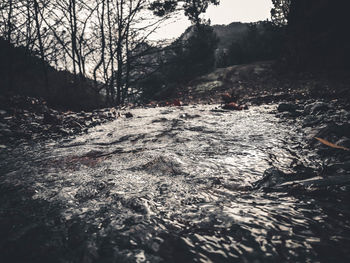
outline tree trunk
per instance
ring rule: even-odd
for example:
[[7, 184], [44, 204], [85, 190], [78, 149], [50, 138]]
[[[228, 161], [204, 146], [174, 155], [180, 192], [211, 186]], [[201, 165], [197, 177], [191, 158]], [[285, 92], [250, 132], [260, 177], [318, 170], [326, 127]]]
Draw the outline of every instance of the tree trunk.
[[7, 30], [7, 39], [10, 49], [9, 47], [8, 62], [8, 90], [11, 91], [12, 91], [13, 87], [13, 52], [11, 46], [12, 38], [11, 40], [12, 34], [12, 22], [13, 4], [13, 0], [10, 0], [9, 3], [9, 8], [7, 22], [8, 29]]
[[43, 45], [42, 38], [40, 30], [39, 15], [39, 6], [37, 0], [34, 0], [34, 9], [35, 15], [34, 19], [35, 19], [37, 35], [39, 44], [39, 48], [41, 59], [42, 68], [43, 72], [45, 89], [49, 94], [49, 85], [48, 74], [45, 59], [44, 47]]
[[70, 0], [69, 3], [69, 13], [70, 19], [69, 19], [71, 34], [71, 53], [73, 69], [74, 78], [74, 82], [76, 85], [76, 77], [77, 73], [76, 64], [75, 54], [76, 46], [76, 34], [75, 30], [74, 21], [75, 11], [74, 13], [75, 7], [75, 0]]
[[[114, 79], [115, 78], [114, 76], [115, 72], [114, 67], [114, 52], [113, 43], [112, 38], [113, 40], [112, 30], [112, 26], [110, 12], [111, 12], [110, 7], [110, 0], [107, 0], [107, 18], [108, 28], [109, 48], [109, 54], [111, 66], [111, 70], [110, 79], [108, 84], [107, 91], [108, 89], [110, 94], [111, 100], [111, 104], [114, 104], [115, 102], [115, 98]], [[106, 67], [105, 66], [105, 71], [109, 70]]]

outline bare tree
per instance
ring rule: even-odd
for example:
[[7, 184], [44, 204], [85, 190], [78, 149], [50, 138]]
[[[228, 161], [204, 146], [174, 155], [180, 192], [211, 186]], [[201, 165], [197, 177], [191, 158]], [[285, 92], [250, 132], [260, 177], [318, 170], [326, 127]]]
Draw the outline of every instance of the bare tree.
[[[141, 68], [148, 68], [152, 63], [141, 63], [143, 57], [148, 57], [146, 50], [151, 50], [152, 45], [148, 41], [149, 37], [169, 16], [155, 18], [149, 8], [153, 0], [27, 0], [5, 0], [0, 3], [0, 35], [13, 45], [24, 45], [30, 53], [38, 54], [41, 60], [45, 86], [49, 87], [48, 65], [71, 72], [76, 86], [87, 78], [93, 78], [97, 94], [103, 89], [110, 104], [123, 104], [130, 93], [130, 88], [136, 81], [138, 73], [143, 74], [150, 71]], [[152, 60], [149, 55], [148, 60]]]
[[34, 17], [36, 28], [37, 33], [37, 37], [39, 44], [39, 48], [41, 59], [42, 68], [44, 77], [44, 84], [47, 91], [49, 90], [48, 76], [46, 64], [45, 60], [46, 60], [44, 48], [42, 39], [41, 28], [41, 24], [39, 21], [40, 17], [39, 10], [40, 9], [39, 4], [37, 0], [33, 0], [34, 6]]

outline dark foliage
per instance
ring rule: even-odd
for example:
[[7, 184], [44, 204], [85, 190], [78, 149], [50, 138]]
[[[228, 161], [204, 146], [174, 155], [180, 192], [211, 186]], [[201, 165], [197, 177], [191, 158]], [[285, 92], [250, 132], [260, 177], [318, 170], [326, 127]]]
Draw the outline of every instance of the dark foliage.
[[272, 13], [273, 20], [278, 24], [288, 22], [287, 30], [288, 38], [285, 57], [289, 67], [292, 66], [296, 69], [300, 70], [314, 68], [350, 68], [350, 37], [348, 33], [348, 19], [347, 15], [350, 5], [350, 1], [342, 0], [336, 2], [329, 0], [310, 0], [306, 1], [302, 0], [273, 0], [275, 7]]
[[167, 62], [160, 66], [159, 72], [156, 73], [144, 79], [140, 84], [143, 89], [143, 97], [145, 100], [154, 99], [163, 99], [173, 95], [177, 87], [199, 76], [207, 73], [214, 69], [215, 63], [215, 52], [219, 40], [213, 30], [213, 28], [208, 25], [201, 25], [193, 26], [187, 29], [185, 33], [168, 48], [172, 51], [167, 54]]
[[[102, 97], [96, 93], [92, 85], [89, 80], [77, 79], [68, 71], [58, 71], [44, 62], [48, 72], [49, 84], [49, 89], [47, 89], [42, 68], [43, 63], [37, 54], [30, 52], [23, 47], [15, 47], [10, 44], [6, 40], [0, 39], [0, 69], [0, 77], [1, 81], [0, 90], [2, 94], [15, 95], [19, 94], [27, 96], [40, 97], [48, 101], [51, 106], [59, 108], [76, 110], [97, 108], [103, 105]], [[11, 59], [11, 63], [8, 61]]]
[[285, 36], [285, 28], [276, 26], [272, 22], [264, 21], [251, 24], [249, 24], [248, 29], [243, 35], [243, 37], [233, 40], [227, 50], [220, 50], [217, 59], [217, 67], [224, 67], [232, 65], [243, 64], [257, 61], [277, 59], [281, 53]]
[[181, 44], [177, 44], [180, 48], [176, 48], [176, 60], [175, 62], [178, 69], [184, 80], [189, 80], [195, 77], [209, 72], [214, 68], [215, 58], [215, 52], [219, 40], [213, 30], [209, 25], [199, 25], [201, 26], [192, 27], [189, 33], [190, 35], [187, 41], [179, 40]]
[[221, 2], [218, 0], [164, 0], [157, 0], [150, 4], [150, 10], [153, 10], [154, 14], [160, 16], [164, 16], [164, 15], [175, 11], [177, 6], [182, 3], [182, 7], [186, 15], [193, 24], [200, 25], [203, 21], [199, 16], [203, 13], [205, 13], [209, 5], [210, 4], [217, 5]]
[[290, 6], [291, 0], [272, 0], [272, 2], [274, 6], [271, 11], [271, 18], [274, 24], [278, 26], [283, 26], [287, 25], [288, 21], [288, 17]]

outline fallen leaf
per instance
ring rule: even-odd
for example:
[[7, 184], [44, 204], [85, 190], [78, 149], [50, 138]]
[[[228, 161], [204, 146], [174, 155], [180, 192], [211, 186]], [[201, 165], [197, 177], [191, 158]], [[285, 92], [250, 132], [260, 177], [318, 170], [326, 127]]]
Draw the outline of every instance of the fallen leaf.
[[326, 145], [330, 147], [344, 150], [349, 151], [350, 149], [345, 147], [334, 144], [326, 140], [322, 139], [318, 137], [315, 137], [315, 139], [316, 139], [321, 142], [321, 143]]
[[173, 105], [176, 106], [181, 106], [181, 104], [182, 104], [180, 100], [176, 99], [173, 101]]

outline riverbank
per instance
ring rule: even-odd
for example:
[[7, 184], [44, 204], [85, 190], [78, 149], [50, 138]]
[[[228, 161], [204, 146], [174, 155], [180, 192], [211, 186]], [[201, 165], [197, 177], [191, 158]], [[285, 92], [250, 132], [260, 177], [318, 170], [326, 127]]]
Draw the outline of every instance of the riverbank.
[[228, 93], [239, 103], [246, 103], [252, 105], [260, 105], [266, 103], [276, 103], [286, 100], [324, 100], [329, 101], [336, 100], [338, 103], [350, 108], [350, 76], [349, 71], [341, 70], [310, 72], [291, 72], [281, 69], [275, 61], [264, 61], [243, 65], [239, 65], [218, 69], [211, 73], [198, 78], [192, 81], [179, 90], [177, 99], [181, 100], [185, 104], [201, 103], [205, 104], [210, 103], [221, 103], [223, 95]]
[[9, 98], [0, 96], [0, 148], [13, 147], [22, 143], [28, 143], [30, 144], [45, 140], [57, 140], [68, 136], [72, 136], [87, 133], [88, 129], [116, 119], [117, 118], [130, 117], [127, 112], [122, 110], [118, 111], [114, 108], [107, 108], [90, 111], [79, 111], [77, 112], [56, 110], [47, 106], [46, 101], [28, 96], [14, 96]]

